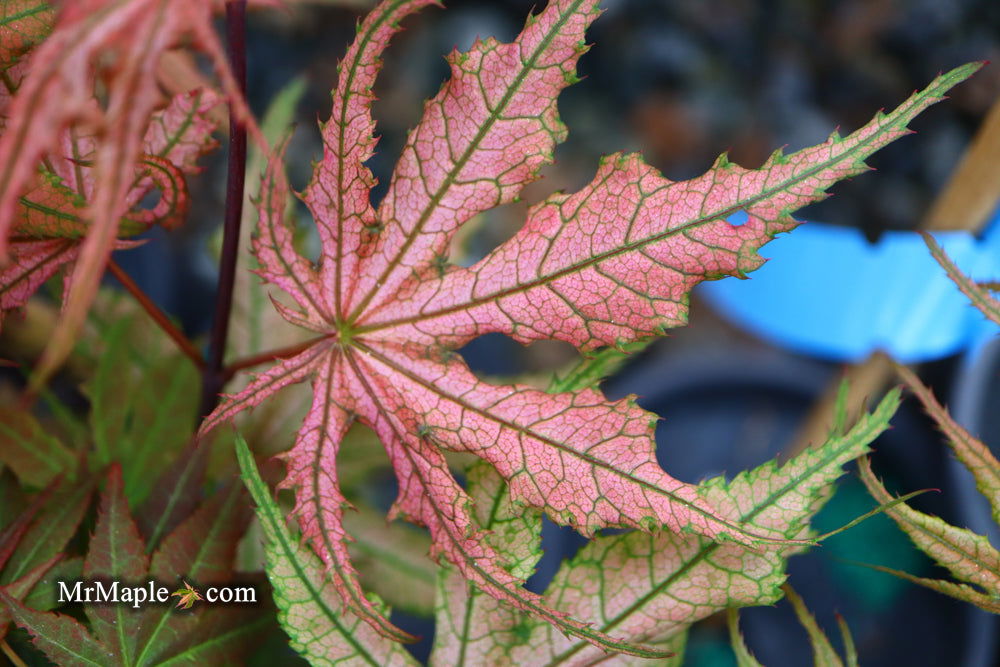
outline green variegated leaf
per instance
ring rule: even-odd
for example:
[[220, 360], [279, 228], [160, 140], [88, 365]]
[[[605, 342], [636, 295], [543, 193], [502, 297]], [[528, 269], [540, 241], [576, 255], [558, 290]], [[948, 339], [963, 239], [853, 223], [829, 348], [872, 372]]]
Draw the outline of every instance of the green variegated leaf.
[[[967, 586], [929, 580], [910, 576], [906, 578], [968, 601], [993, 611], [1000, 609], [1000, 553], [986, 538], [969, 530], [951, 525], [939, 518], [915, 510], [904, 504], [899, 504], [885, 511], [912, 540], [916, 546], [961, 581], [979, 587], [982, 592]], [[875, 499], [882, 504], [893, 498], [875, 476], [866, 458], [859, 462], [860, 476]]]
[[266, 539], [267, 572], [273, 587], [281, 624], [289, 635], [293, 647], [314, 665], [371, 665], [375, 667], [416, 664], [400, 645], [381, 636], [349, 611], [344, 610], [336, 592], [327, 579], [323, 563], [288, 530], [283, 513], [273, 499], [270, 491], [259, 475], [251, 453], [240, 437], [235, 446], [244, 481], [257, 507], [257, 514]]
[[[597, 619], [597, 629], [622, 635], [633, 641], [647, 642], [665, 639], [685, 630], [694, 622], [729, 607], [771, 604], [780, 599], [786, 558], [797, 548], [776, 546], [754, 551], [733, 543], [716, 543], [699, 537], [663, 531], [652, 535], [638, 532], [596, 538], [560, 569], [545, 596], [553, 606], [580, 617]], [[842, 465], [868, 451], [869, 444], [886, 428], [899, 403], [899, 391], [894, 391], [843, 436], [806, 451], [781, 466], [772, 461], [727, 481], [719, 477], [703, 483], [698, 489], [728, 516], [752, 526], [763, 534], [805, 539], [812, 534], [808, 522], [830, 496], [832, 482], [842, 474]], [[586, 643], [552, 631], [551, 626], [532, 621], [529, 638], [508, 648], [515, 664], [533, 660], [549, 665], [589, 665], [601, 655]]]
[[946, 437], [949, 445], [957, 457], [975, 478], [977, 488], [989, 501], [994, 522], [1000, 524], [1000, 463], [985, 443], [974, 437], [953, 419], [949, 413], [937, 400], [929, 388], [925, 386], [913, 372], [904, 366], [897, 365], [897, 372], [917, 398], [921, 401], [925, 410]]
[[825, 634], [820, 627], [800, 596], [790, 587], [786, 585], [782, 588], [796, 615], [800, 622], [807, 631], [814, 658], [815, 667], [843, 667], [843, 663]]

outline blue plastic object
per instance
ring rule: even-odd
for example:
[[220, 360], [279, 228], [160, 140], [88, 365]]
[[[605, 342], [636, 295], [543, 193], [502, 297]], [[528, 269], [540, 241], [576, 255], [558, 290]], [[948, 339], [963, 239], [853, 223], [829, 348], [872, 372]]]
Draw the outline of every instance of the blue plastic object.
[[[728, 279], [700, 284], [699, 293], [732, 321], [759, 336], [791, 350], [830, 360], [856, 362], [881, 348], [903, 363], [922, 362], [952, 354], [998, 333], [998, 328], [972, 306], [933, 258], [920, 235], [910, 232], [886, 232], [877, 244], [870, 244], [858, 230], [809, 222], [767, 244], [760, 253], [771, 260], [745, 280]], [[961, 270], [977, 279], [1000, 279], [1000, 214], [982, 240], [964, 232], [938, 232], [933, 235]]]

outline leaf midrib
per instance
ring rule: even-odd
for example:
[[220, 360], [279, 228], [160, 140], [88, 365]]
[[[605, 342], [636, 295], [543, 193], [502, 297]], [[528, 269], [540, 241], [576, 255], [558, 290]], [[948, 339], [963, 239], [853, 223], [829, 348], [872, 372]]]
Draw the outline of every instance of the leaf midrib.
[[[778, 491], [772, 493], [752, 509], [741, 516], [741, 522], [750, 521], [762, 512], [778, 502], [780, 498], [842, 456], [859, 442], [868, 439], [874, 439], [877, 435], [869, 435], [874, 431], [880, 430], [880, 425], [888, 420], [888, 415], [882, 419], [876, 418], [884, 411], [879, 409], [869, 417], [863, 431], [854, 435], [850, 434], [841, 439], [843, 447], [834, 450], [824, 457], [817, 458], [814, 464], [806, 468], [802, 474], [789, 479]], [[684, 576], [687, 572], [706, 559], [716, 550], [722, 546], [718, 542], [707, 545], [695, 554], [678, 570], [662, 581], [655, 587], [602, 626], [601, 631], [608, 632]], [[587, 646], [584, 644], [577, 644], [556, 657], [547, 667], [552, 667], [559, 664]]]
[[[319, 590], [313, 585], [312, 580], [299, 561], [298, 552], [282, 519], [276, 515], [276, 509], [263, 481], [254, 466], [244, 465], [244, 473], [249, 479], [249, 485], [258, 507], [259, 513], [263, 513], [273, 538], [272, 545], [284, 553], [285, 561], [293, 570], [296, 578], [307, 590], [312, 601], [335, 627], [356, 652], [370, 664], [376, 667], [380, 664], [369, 653], [366, 648], [355, 640], [353, 633], [341, 625], [336, 613], [325, 603]], [[272, 577], [272, 568], [268, 567], [268, 576]], [[287, 597], [289, 608], [293, 604]], [[275, 590], [279, 591], [281, 587], [274, 585]], [[274, 578], [285, 579], [274, 574]], [[287, 614], [287, 609], [281, 610]], [[276, 557], [281, 555], [275, 552]]]
[[59, 243], [51, 253], [35, 264], [27, 271], [20, 273], [15, 279], [0, 286], [0, 295], [8, 293], [19, 284], [27, 280], [34, 274], [44, 269], [48, 264], [56, 259], [61, 255], [75, 248], [76, 244], [69, 240]]
[[352, 96], [351, 89], [367, 47], [374, 35], [395, 12], [409, 0], [400, 0], [384, 11], [362, 37], [359, 43], [358, 56], [352, 61], [344, 87], [344, 94], [340, 96], [341, 110], [338, 126], [338, 145], [337, 160], [338, 164], [337, 181], [337, 224], [338, 228], [336, 257], [337, 261], [334, 290], [335, 300], [334, 309], [336, 318], [342, 317], [342, 283], [341, 279], [343, 251], [343, 221], [344, 202], [345, 144], [345, 129], [347, 125], [347, 117], [348, 103]]
[[[713, 221], [725, 218], [783, 193], [798, 184], [860, 153], [864, 153], [871, 144], [884, 141], [887, 128], [897, 127], [902, 121], [904, 128], [914, 111], [924, 106], [925, 100], [935, 96], [935, 92], [950, 85], [942, 82], [915, 95], [883, 120], [889, 121], [875, 132], [833, 158], [805, 170], [771, 188], [723, 209], [699, 217], [689, 222], [644, 239], [639, 240], [587, 258], [551, 273], [523, 283], [457, 304], [414, 315], [355, 327], [359, 334], [410, 324], [459, 312], [515, 294], [528, 291], [612, 258], [635, 251]], [[644, 199], [681, 182], [670, 182], [643, 195]], [[807, 148], [784, 159], [792, 159]]]
[[501, 115], [529, 74], [534, 71], [536, 62], [558, 34], [570, 16], [574, 14], [584, 0], [576, 0], [559, 18], [528, 59], [522, 62], [522, 68], [497, 105], [482, 124], [468, 146], [446, 175], [442, 183], [433, 195], [414, 226], [407, 235], [400, 249], [390, 261], [372, 287], [346, 319], [351, 324], [356, 322], [379, 291], [381, 286], [392, 272], [397, 268], [410, 247], [421, 233], [423, 227], [437, 209], [441, 201], [455, 182], [459, 175]]
[[744, 535], [765, 542], [775, 542], [773, 538], [751, 534], [726, 520], [720, 518], [671, 492], [616, 468], [609, 463], [593, 457], [584, 452], [573, 449], [562, 443], [499, 416], [481, 407], [472, 404], [461, 398], [445, 392], [442, 388], [396, 363], [371, 347], [356, 339], [355, 346], [374, 358], [394, 372], [398, 373], [431, 392], [466, 409], [515, 432], [539, 441], [587, 464], [618, 476], [647, 490], [684, 506], [693, 512], [729, 529], [737, 535]]
[[[17, 13], [0, 17], [0, 26], [6, 26], [9, 24], [25, 18], [29, 18], [35, 15], [43, 12], [51, 8], [47, 2], [40, 2], [36, 6], [23, 10]], [[17, 33], [22, 36], [26, 36], [22, 33]]]

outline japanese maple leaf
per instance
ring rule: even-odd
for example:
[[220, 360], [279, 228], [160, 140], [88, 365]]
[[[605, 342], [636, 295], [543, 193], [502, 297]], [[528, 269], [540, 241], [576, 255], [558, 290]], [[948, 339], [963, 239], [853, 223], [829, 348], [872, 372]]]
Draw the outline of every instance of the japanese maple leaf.
[[[35, 186], [18, 199], [17, 222], [9, 248], [11, 263], [0, 267], [0, 322], [4, 312], [24, 305], [32, 294], [64, 265], [71, 264], [79, 257], [84, 237], [90, 227], [84, 214], [94, 192], [96, 176], [91, 160], [97, 147], [95, 137], [66, 130], [63, 134], [61, 150], [48, 158], [52, 171], [40, 170]], [[135, 234], [156, 223], [169, 227], [177, 225], [186, 213], [188, 198], [184, 175], [198, 173], [197, 159], [218, 145], [211, 136], [217, 125], [211, 120], [211, 110], [220, 104], [221, 97], [212, 91], [199, 90], [176, 95], [166, 107], [154, 113], [143, 137], [141, 163], [126, 194], [127, 213], [120, 221], [119, 235]], [[153, 210], [137, 209], [142, 198], [155, 188], [161, 196]], [[118, 240], [115, 247], [128, 247], [131, 243]], [[5, 107], [0, 103], [0, 117], [4, 117]]]
[[[895, 110], [850, 135], [789, 155], [777, 152], [758, 170], [745, 169], [720, 158], [708, 173], [689, 182], [669, 182], [634, 154], [605, 157], [593, 181], [576, 194], [558, 194], [531, 208], [521, 232], [470, 269], [451, 266], [445, 254], [458, 227], [485, 210], [514, 200], [567, 134], [555, 109], [558, 92], [574, 80], [586, 28], [599, 13], [596, 0], [553, 0], [509, 45], [490, 38], [448, 58], [452, 77], [426, 106], [424, 117], [408, 138], [384, 199], [376, 210], [370, 200], [374, 178], [363, 164], [373, 153], [372, 89], [382, 51], [403, 17], [432, 0], [383, 1], [364, 21], [341, 66], [331, 120], [323, 126], [324, 156], [303, 196], [317, 224], [323, 250], [318, 267], [296, 252], [283, 217], [287, 189], [279, 159], [270, 163], [261, 188], [259, 233], [254, 243], [262, 277], [286, 292], [295, 305], [275, 304], [287, 321], [320, 334], [310, 346], [277, 364], [219, 406], [201, 427], [204, 433], [291, 384], [311, 379], [315, 397], [292, 449], [283, 455], [303, 534], [318, 552], [349, 609], [387, 636], [405, 638], [364, 595], [348, 556], [335, 461], [339, 444], [351, 421], [359, 420], [377, 432], [395, 468], [400, 490], [390, 514], [428, 527], [434, 556], [447, 558], [480, 590], [603, 648], [655, 657], [664, 651], [629, 645], [548, 607], [506, 568], [471, 516], [471, 499], [448, 470], [442, 450], [471, 452], [492, 464], [509, 485], [513, 502], [543, 509], [551, 518], [589, 535], [604, 526], [676, 531], [751, 544], [762, 539], [714, 507], [709, 499], [661, 470], [654, 457], [653, 416], [630, 398], [611, 402], [595, 389], [551, 395], [523, 385], [495, 386], [477, 379], [454, 350], [483, 334], [500, 331], [523, 343], [541, 339], [565, 340], [584, 352], [658, 335], [686, 319], [688, 292], [699, 281], [746, 273], [764, 262], [755, 251], [777, 233], [794, 228], [791, 211], [823, 197], [829, 184], [865, 170], [863, 158], [905, 132], [908, 121], [979, 66], [970, 65], [948, 73]], [[741, 210], [748, 220], [740, 226], [726, 220]]]
[[[162, 102], [156, 72], [161, 55], [188, 38], [214, 62], [229, 101], [257, 134], [210, 21], [212, 4], [197, 0], [82, 0], [62, 4], [51, 33], [25, 58], [23, 52], [38, 40], [40, 17], [49, 15], [47, 2], [19, 0], [7, 8], [5, 25], [0, 38], [0, 55], [23, 75], [23, 83], [5, 93], [10, 99], [0, 142], [0, 268], [20, 262], [12, 247], [19, 221], [19, 199], [34, 186], [39, 162], [51, 153], [60, 153], [65, 129], [73, 128], [101, 136], [93, 150], [94, 185], [81, 217], [87, 222], [87, 234], [78, 251], [65, 308], [32, 380], [37, 387], [65, 360], [95, 294], [118, 233], [119, 223], [131, 206], [129, 198], [143, 154], [144, 135], [152, 117]], [[96, 81], [100, 75], [105, 92], [99, 100], [94, 96]]]

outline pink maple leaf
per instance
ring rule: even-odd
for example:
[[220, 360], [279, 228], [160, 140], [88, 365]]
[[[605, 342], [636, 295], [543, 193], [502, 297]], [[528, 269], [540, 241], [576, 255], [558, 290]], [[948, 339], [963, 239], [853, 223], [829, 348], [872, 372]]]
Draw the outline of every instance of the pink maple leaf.
[[[82, 241], [90, 228], [84, 213], [94, 192], [96, 177], [92, 162], [97, 143], [92, 135], [67, 130], [63, 132], [60, 150], [48, 156], [52, 171], [43, 170], [38, 174], [35, 185], [19, 199], [16, 214], [17, 223], [9, 246], [11, 261], [0, 269], [0, 323], [4, 312], [23, 306], [39, 287], [62, 267], [73, 263], [79, 257]], [[210, 119], [211, 110], [220, 104], [222, 98], [212, 91], [198, 90], [176, 95], [166, 106], [153, 114], [143, 136], [141, 163], [125, 196], [127, 211], [119, 223], [119, 234], [134, 234], [154, 224], [174, 226], [182, 220], [187, 210], [188, 196], [184, 174], [198, 173], [197, 159], [217, 145], [211, 135], [217, 126]], [[154, 209], [138, 209], [138, 203], [154, 188], [161, 194]], [[134, 246], [135, 242], [117, 240], [113, 246], [120, 249]], [[0, 99], [0, 119], [7, 109]]]
[[[212, 4], [197, 0], [79, 0], [61, 5], [50, 34], [28, 55], [24, 54], [46, 31], [51, 12], [37, 12], [18, 0], [11, 9], [13, 17], [21, 7], [32, 18], [6, 22], [0, 33], [0, 65], [11, 65], [24, 80], [0, 96], [7, 109], [0, 144], [0, 267], [11, 263], [19, 219], [19, 199], [35, 185], [40, 160], [64, 148], [64, 130], [73, 129], [99, 134], [103, 139], [93, 145], [94, 186], [81, 216], [88, 226], [73, 269], [64, 310], [32, 379], [33, 387], [43, 383], [67, 356], [96, 292], [118, 235], [119, 223], [134, 202], [129, 200], [138, 169], [143, 168], [143, 142], [150, 119], [163, 102], [155, 74], [161, 56], [187, 38], [211, 58], [219, 73], [223, 90], [240, 117], [246, 119], [255, 138], [257, 130], [236, 85], [211, 22]], [[107, 91], [98, 101], [94, 86], [99, 75]]]
[[[315, 219], [323, 248], [318, 266], [296, 252], [283, 213], [287, 189], [280, 160], [272, 160], [261, 187], [259, 230], [254, 245], [262, 277], [285, 292], [295, 305], [274, 304], [288, 321], [320, 334], [305, 350], [278, 363], [221, 404], [202, 426], [203, 434], [286, 386], [311, 379], [315, 397], [293, 447], [282, 456], [288, 467], [283, 486], [296, 489], [295, 514], [348, 608], [388, 637], [406, 639], [364, 595], [349, 557], [342, 515], [347, 503], [338, 487], [335, 461], [341, 438], [355, 419], [377, 432], [396, 471], [400, 492], [390, 513], [428, 527], [434, 556], [446, 558], [480, 590], [605, 649], [656, 657], [665, 652], [620, 641], [547, 606], [507, 569], [472, 518], [470, 498], [449, 471], [442, 450], [469, 452], [491, 463], [507, 482], [514, 502], [535, 507], [588, 535], [605, 526], [680, 531], [752, 545], [767, 540], [716, 509], [695, 487], [672, 478], [655, 461], [652, 416], [630, 398], [611, 402], [594, 389], [551, 395], [523, 385], [495, 386], [477, 379], [454, 350], [478, 336], [499, 331], [521, 342], [556, 338], [588, 351], [654, 336], [685, 322], [689, 289], [702, 280], [742, 275], [763, 263], [756, 251], [776, 234], [795, 227], [791, 211], [823, 197], [828, 185], [865, 170], [864, 157], [904, 133], [911, 118], [978, 67], [974, 64], [948, 73], [895, 110], [847, 136], [787, 156], [778, 151], [758, 170], [747, 170], [720, 158], [707, 174], [687, 182], [668, 181], [636, 155], [614, 155], [603, 160], [593, 181], [576, 194], [558, 194], [532, 208], [521, 232], [470, 269], [447, 264], [446, 250], [459, 227], [483, 211], [514, 200], [567, 134], [555, 108], [558, 93], [574, 79], [586, 28], [599, 13], [596, 0], [552, 0], [509, 45], [489, 38], [448, 57], [452, 77], [426, 106], [423, 119], [409, 135], [385, 198], [377, 209], [370, 202], [373, 177], [363, 163], [373, 154], [372, 88], [383, 50], [403, 17], [433, 0], [386, 0], [367, 17], [342, 63], [330, 121], [323, 125], [324, 156], [303, 196]], [[726, 219], [742, 210], [749, 219], [735, 226]]]

